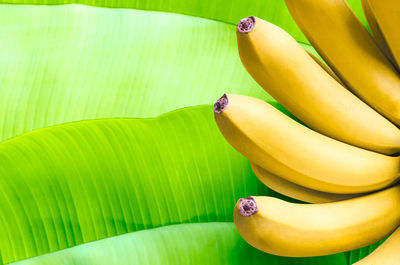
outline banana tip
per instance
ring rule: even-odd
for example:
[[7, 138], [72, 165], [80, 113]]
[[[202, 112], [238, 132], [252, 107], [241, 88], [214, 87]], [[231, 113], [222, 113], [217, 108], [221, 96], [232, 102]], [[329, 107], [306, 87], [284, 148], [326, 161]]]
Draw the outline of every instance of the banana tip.
[[228, 98], [226, 94], [224, 94], [221, 98], [217, 100], [217, 101], [214, 105], [214, 112], [218, 114], [219, 114], [225, 109], [229, 102]]
[[238, 24], [237, 28], [238, 32], [243, 33], [247, 33], [251, 32], [255, 25], [255, 17], [253, 16], [249, 16], [251, 17], [242, 18]]
[[241, 215], [244, 216], [249, 216], [253, 215], [258, 212], [258, 207], [255, 200], [252, 196], [247, 197], [249, 198], [243, 198], [239, 199], [238, 203], [238, 207]]

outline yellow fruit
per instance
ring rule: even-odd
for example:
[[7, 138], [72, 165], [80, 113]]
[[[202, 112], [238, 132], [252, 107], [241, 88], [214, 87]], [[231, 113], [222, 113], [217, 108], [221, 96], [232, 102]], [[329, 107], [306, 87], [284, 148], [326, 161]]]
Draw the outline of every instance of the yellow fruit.
[[388, 46], [397, 66], [400, 66], [400, 33], [399, 29], [400, 23], [400, 0], [363, 0], [364, 3], [370, 7], [370, 11], [373, 15], [387, 45]]
[[273, 97], [294, 115], [310, 127], [327, 136], [353, 145], [385, 154], [392, 154], [400, 151], [400, 130], [394, 125], [358, 98], [340, 84], [330, 75], [284, 30], [270, 23], [255, 17], [242, 19], [238, 26], [237, 38], [240, 57], [246, 69], [259, 84]]
[[[279, 256], [301, 257], [327, 255], [351, 250], [369, 245], [383, 238], [397, 228], [400, 223], [400, 186], [395, 186], [388, 189], [371, 194], [343, 201], [320, 204], [299, 204], [291, 203], [272, 197], [257, 196], [239, 200], [234, 209], [234, 223], [241, 236], [252, 246], [262, 251]], [[371, 265], [377, 265], [382, 263], [367, 263]]]
[[392, 54], [384, 37], [382, 32], [370, 7], [369, 2], [368, 0], [361, 0], [363, 10], [369, 26], [372, 33], [373, 38], [380, 49], [389, 60], [390, 60], [392, 64], [396, 64], [396, 63]]
[[[358, 19], [344, 0], [285, 0], [288, 8], [292, 16], [302, 31], [316, 50], [332, 69], [348, 87], [352, 91], [373, 108], [396, 124], [400, 126], [400, 79], [394, 67], [386, 57], [380, 50], [370, 34], [364, 26]], [[383, 34], [384, 31], [375, 12], [374, 13]], [[371, 9], [374, 11], [372, 2], [370, 2]], [[397, 27], [397, 23], [392, 26]], [[378, 0], [374, 2], [379, 2], [382, 0]]]
[[307, 52], [314, 61], [327, 73], [339, 83], [343, 86], [345, 86], [339, 78], [328, 65], [327, 65], [323, 62], [316, 56], [310, 52], [307, 51]]
[[352, 265], [395, 265], [400, 263], [400, 228], [397, 228], [385, 241], [385, 242], [376, 249], [370, 254], [366, 257]]
[[251, 166], [254, 172], [258, 179], [271, 189], [286, 196], [299, 200], [306, 202], [313, 203], [324, 203], [343, 200], [349, 199], [361, 195], [353, 194], [336, 194], [323, 192], [307, 188], [286, 180], [278, 176], [274, 175], [262, 168], [257, 165], [252, 163]]
[[308, 188], [331, 193], [362, 193], [384, 188], [397, 180], [399, 176], [399, 157], [391, 157], [349, 145], [320, 134], [308, 128], [293, 120], [262, 100], [250, 97], [238, 95], [225, 95], [216, 102], [214, 110], [216, 121], [221, 132], [231, 145], [250, 160], [268, 171], [285, 179]]

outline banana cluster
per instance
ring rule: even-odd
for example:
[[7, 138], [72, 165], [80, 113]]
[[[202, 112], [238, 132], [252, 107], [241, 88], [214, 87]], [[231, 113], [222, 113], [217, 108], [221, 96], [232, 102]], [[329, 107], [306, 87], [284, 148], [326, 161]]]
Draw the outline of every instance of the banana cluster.
[[400, 264], [400, 204], [400, 156], [396, 155], [400, 150], [400, 79], [399, 71], [400, 51], [400, 0], [361, 0], [371, 30], [372, 36], [358, 19], [344, 0], [285, 0], [290, 13], [302, 31], [327, 64], [306, 51], [283, 29], [256, 17], [248, 17], [241, 20], [237, 28], [237, 39], [239, 54], [245, 68], [262, 87], [305, 125], [295, 121], [262, 100], [242, 95], [223, 95], [214, 105], [215, 119], [221, 132], [231, 145], [250, 160], [254, 173], [265, 185], [282, 194], [311, 204], [290, 203], [273, 197], [257, 196], [239, 199], [234, 210], [234, 222], [241, 236], [251, 245], [265, 252], [282, 256], [299, 257], [327, 255], [363, 247], [378, 241], [392, 233], [384, 243], [371, 254], [357, 263], [369, 265]]

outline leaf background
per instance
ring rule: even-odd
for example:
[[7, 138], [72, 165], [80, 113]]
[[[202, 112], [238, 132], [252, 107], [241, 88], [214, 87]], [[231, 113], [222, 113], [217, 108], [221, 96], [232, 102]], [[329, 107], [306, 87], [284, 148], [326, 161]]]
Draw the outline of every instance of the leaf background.
[[[235, 25], [241, 17], [255, 15], [281, 26], [294, 36], [306, 49], [313, 51], [290, 17], [282, 1], [254, 1], [249, 6], [240, 1], [197, 1], [0, 1], [0, 66], [0, 140], [11, 139], [0, 143], [0, 256], [3, 263], [27, 259], [24, 263], [41, 264], [46, 261], [61, 264], [111, 264], [126, 261], [135, 265], [135, 257], [143, 264], [203, 264], [205, 259], [218, 264], [244, 264], [243, 254], [250, 253], [246, 264], [346, 264], [369, 250], [318, 258], [298, 259], [278, 257], [259, 252], [247, 245], [236, 232], [232, 223], [232, 208], [238, 198], [249, 195], [266, 194], [283, 197], [267, 189], [254, 177], [247, 160], [230, 147], [219, 133], [214, 123], [211, 106], [191, 107], [153, 119], [107, 119], [69, 123], [74, 121], [107, 118], [153, 117], [182, 107], [213, 103], [223, 93], [245, 94], [261, 98], [284, 110], [254, 82], [241, 65], [236, 46]], [[351, 5], [361, 17], [359, 1], [351, 1]], [[147, 246], [130, 253], [125, 244], [133, 246]], [[32, 259], [27, 258], [51, 252], [55, 253]], [[84, 5], [57, 5], [77, 2]]]
[[[87, 265], [108, 264], [142, 264], [146, 265], [161, 264], [208, 264], [212, 265], [225, 264], [239, 264], [248, 265], [253, 264], [284, 265], [299, 264], [304, 265], [317, 264], [313, 258], [300, 258], [296, 259], [279, 257], [266, 254], [253, 248], [240, 238], [233, 223], [216, 223], [192, 224], [176, 225], [141, 231], [94, 242], [36, 258], [16, 263], [14, 265], [42, 265], [63, 264], [67, 260], [69, 264], [83, 264]], [[319, 264], [344, 264], [344, 257], [340, 255], [318, 258]]]
[[[182, 109], [162, 116], [156, 119], [107, 119], [77, 122], [36, 130], [0, 144], [0, 175], [5, 176], [1, 181], [0, 201], [9, 203], [1, 204], [0, 234], [5, 235], [1, 240], [2, 258], [5, 263], [39, 255], [113, 236], [141, 230], [181, 223], [203, 223], [208, 234], [223, 233], [218, 226], [210, 229], [209, 222], [232, 222], [232, 207], [240, 197], [257, 194], [271, 194], [252, 173], [248, 161], [231, 147], [221, 135], [213, 119], [212, 105]], [[168, 246], [172, 244], [186, 246], [188, 235], [181, 238], [166, 237], [161, 243]], [[232, 232], [230, 227], [225, 240], [233, 239], [230, 245], [223, 247], [225, 252], [229, 252], [228, 246], [234, 246], [242, 241], [236, 232]], [[252, 255], [257, 255], [261, 262], [288, 260], [251, 250]], [[200, 244], [206, 253], [217, 239], [212, 235], [210, 244]], [[343, 261], [345, 256], [335, 255], [330, 261]], [[88, 248], [83, 244], [73, 253], [80, 253]], [[308, 264], [317, 264], [321, 259], [310, 258]], [[288, 259], [295, 265], [305, 259]], [[146, 241], [148, 245], [153, 244], [153, 239], [150, 235]], [[109, 264], [101, 260], [97, 260], [98, 264]], [[172, 250], [164, 256], [174, 255]], [[77, 264], [85, 264], [83, 259]], [[248, 245], [240, 243], [241, 248]], [[203, 229], [199, 224], [198, 232]], [[137, 240], [133, 234], [131, 240]], [[239, 265], [242, 259], [237, 259]]]
[[[270, 101], [275, 101], [261, 89], [245, 70], [240, 61], [236, 47], [235, 24], [241, 18], [254, 13], [285, 28], [300, 42], [307, 43], [289, 15], [283, 0], [253, 1], [251, 5], [244, 5], [236, 1], [85, 1], [81, 3], [102, 6], [140, 8], [190, 14], [211, 19], [206, 19], [178, 14], [114, 8], [110, 9], [78, 5], [16, 5], [32, 3], [61, 3], [56, 1], [35, 2], [23, 1], [6, 1], [15, 5], [0, 4], [0, 118], [0, 141], [31, 130], [65, 122], [89, 119], [117, 117], [153, 117], [182, 107], [212, 103], [224, 93], [246, 94]], [[353, 0], [355, 9], [360, 10], [359, 3]], [[303, 44], [306, 49], [315, 52], [309, 45]]]

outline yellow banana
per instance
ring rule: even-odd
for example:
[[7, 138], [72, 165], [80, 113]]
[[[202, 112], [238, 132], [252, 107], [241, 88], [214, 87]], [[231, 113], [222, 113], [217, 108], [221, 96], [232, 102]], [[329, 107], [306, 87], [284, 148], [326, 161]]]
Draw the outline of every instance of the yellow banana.
[[346, 85], [352, 91], [373, 108], [396, 124], [400, 126], [400, 77], [398, 76], [395, 68], [380, 50], [370, 34], [364, 26], [358, 19], [344, 0], [285, 0], [288, 8], [292, 16], [300, 28], [313, 46], [321, 56]]
[[[234, 210], [234, 223], [241, 236], [252, 246], [262, 251], [276, 255], [282, 256], [301, 257], [327, 255], [347, 251], [369, 245], [383, 238], [394, 230], [400, 223], [400, 188], [398, 185], [388, 189], [371, 194], [343, 201], [320, 204], [299, 204], [291, 203], [272, 197], [257, 196], [238, 200]], [[367, 263], [371, 265], [377, 265], [382, 263]]]
[[311, 53], [312, 52], [307, 51], [307, 52], [312, 59], [327, 73], [339, 83], [343, 86], [345, 86], [341, 80], [339, 78], [328, 65], [321, 61], [318, 57]]
[[385, 242], [376, 249], [370, 254], [366, 257], [355, 263], [352, 265], [395, 265], [400, 263], [400, 228], [397, 228], [385, 241]]
[[237, 38], [240, 57], [246, 69], [259, 84], [273, 97], [294, 115], [310, 127], [319, 132], [335, 139], [363, 148], [386, 154], [392, 154], [400, 151], [400, 130], [395, 126], [337, 82], [314, 60], [304, 50], [289, 34], [282, 29], [270, 23], [255, 17], [249, 17], [241, 20], [238, 26]]
[[372, 34], [373, 38], [380, 49], [389, 60], [395, 65], [396, 63], [392, 54], [385, 39], [381, 30], [369, 5], [369, 4], [368, 0], [361, 0], [363, 10], [369, 26]]
[[370, 10], [376, 20], [378, 26], [382, 33], [383, 38], [386, 42], [387, 46], [389, 47], [390, 51], [394, 58], [397, 66], [400, 66], [400, 33], [399, 29], [400, 21], [400, 0], [363, 0], [364, 3], [370, 7]]
[[215, 104], [214, 110], [216, 121], [221, 132], [231, 145], [250, 160], [268, 171], [285, 179], [308, 188], [331, 193], [363, 193], [386, 187], [398, 179], [400, 162], [399, 157], [391, 157], [349, 145], [320, 134], [304, 126], [288, 117], [264, 101], [250, 97], [238, 95], [223, 95]]
[[324, 203], [343, 200], [349, 199], [361, 195], [353, 194], [336, 194], [323, 192], [307, 188], [286, 180], [278, 176], [274, 175], [262, 168], [257, 165], [252, 163], [251, 166], [254, 172], [258, 179], [271, 189], [279, 193], [292, 198], [306, 202], [313, 203]]

